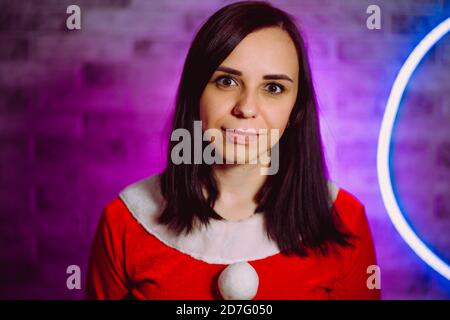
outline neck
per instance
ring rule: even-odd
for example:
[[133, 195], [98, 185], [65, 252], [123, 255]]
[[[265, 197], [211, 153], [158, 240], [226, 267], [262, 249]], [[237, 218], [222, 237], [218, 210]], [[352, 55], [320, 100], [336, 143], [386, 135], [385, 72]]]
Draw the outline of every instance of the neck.
[[261, 165], [236, 165], [213, 165], [212, 169], [219, 189], [219, 198], [223, 201], [235, 202], [237, 200], [241, 201], [246, 199], [253, 202], [255, 196], [262, 186], [267, 178], [267, 176], [260, 173]]

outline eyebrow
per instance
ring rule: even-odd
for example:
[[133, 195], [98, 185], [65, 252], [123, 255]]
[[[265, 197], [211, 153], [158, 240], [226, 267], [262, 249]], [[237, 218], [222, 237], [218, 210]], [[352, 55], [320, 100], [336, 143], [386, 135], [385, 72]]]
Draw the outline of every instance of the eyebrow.
[[[264, 74], [263, 79], [268, 80], [286, 80], [292, 82], [294, 82], [290, 77], [284, 74], [268, 74], [270, 75], [265, 75]], [[229, 67], [223, 66], [221, 66], [217, 68], [217, 71], [221, 71], [225, 72], [239, 76], [242, 76], [242, 72], [238, 70]]]

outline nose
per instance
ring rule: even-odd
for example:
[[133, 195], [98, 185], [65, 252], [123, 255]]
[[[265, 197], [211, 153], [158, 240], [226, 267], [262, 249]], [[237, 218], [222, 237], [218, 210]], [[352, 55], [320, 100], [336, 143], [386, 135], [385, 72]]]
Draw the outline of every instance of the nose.
[[258, 114], [258, 110], [256, 98], [250, 93], [249, 92], [245, 93], [244, 91], [239, 99], [236, 104], [232, 111], [233, 115], [239, 118], [256, 118]]

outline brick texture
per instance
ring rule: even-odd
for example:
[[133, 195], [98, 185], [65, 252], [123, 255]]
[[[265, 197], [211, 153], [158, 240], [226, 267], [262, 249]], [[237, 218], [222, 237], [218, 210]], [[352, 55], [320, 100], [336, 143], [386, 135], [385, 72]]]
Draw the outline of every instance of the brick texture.
[[[231, 1], [165, 0], [54, 0], [32, 1], [2, 0], [0, 4], [0, 206], [0, 298], [55, 298], [82, 299], [83, 291], [66, 289], [66, 267], [72, 264], [80, 265], [84, 281], [89, 248], [102, 207], [129, 183], [159, 171], [164, 167], [165, 126], [172, 108], [181, 70], [190, 42], [199, 26], [211, 13]], [[357, 1], [353, 0], [275, 0], [271, 2], [295, 16], [305, 36], [310, 51], [321, 115], [323, 134], [331, 175], [338, 185], [356, 195], [365, 205], [375, 240], [381, 275], [384, 299], [450, 299], [450, 285], [415, 255], [393, 227], [382, 201], [377, 180], [376, 164], [378, 132], [391, 86], [404, 60], [423, 36], [450, 14], [450, 0]], [[431, 50], [414, 74], [406, 90], [398, 116], [392, 143], [392, 174], [401, 206], [417, 234], [445, 260], [450, 263], [450, 130], [448, 125], [450, 118], [450, 36], [446, 36]], [[82, 14], [82, 30], [69, 31], [65, 27], [66, 9], [69, 4], [79, 4]], [[382, 30], [368, 30], [366, 8], [373, 3], [381, 7]]]

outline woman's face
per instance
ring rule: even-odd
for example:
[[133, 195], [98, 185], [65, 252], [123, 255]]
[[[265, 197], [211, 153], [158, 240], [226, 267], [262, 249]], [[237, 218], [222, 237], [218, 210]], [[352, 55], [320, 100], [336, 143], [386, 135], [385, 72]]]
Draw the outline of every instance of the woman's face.
[[[255, 156], [264, 154], [279, 140], [287, 125], [289, 117], [297, 97], [299, 65], [295, 46], [288, 33], [277, 27], [272, 27], [259, 30], [250, 34], [243, 39], [217, 69], [208, 82], [200, 99], [200, 116], [203, 131], [210, 129], [220, 130], [224, 141], [220, 144], [214, 141], [216, 149], [227, 163], [253, 163]], [[278, 136], [270, 134], [278, 129]], [[234, 154], [227, 151], [234, 149]], [[262, 129], [267, 129], [266, 134]]]

